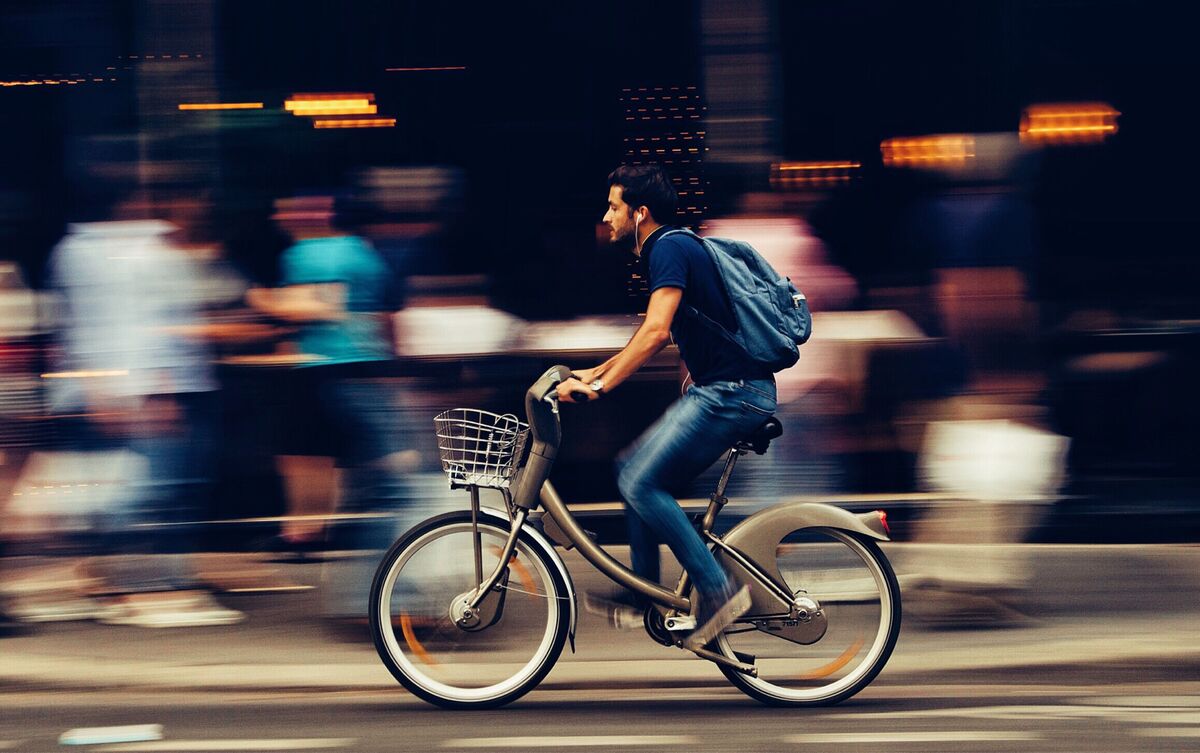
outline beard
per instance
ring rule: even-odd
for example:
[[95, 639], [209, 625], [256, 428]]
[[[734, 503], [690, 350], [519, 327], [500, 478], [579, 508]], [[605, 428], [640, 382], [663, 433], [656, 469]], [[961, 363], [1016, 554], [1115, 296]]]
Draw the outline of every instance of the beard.
[[615, 247], [633, 252], [635, 251], [635, 231], [631, 228], [623, 235], [613, 238], [610, 231], [610, 245]]

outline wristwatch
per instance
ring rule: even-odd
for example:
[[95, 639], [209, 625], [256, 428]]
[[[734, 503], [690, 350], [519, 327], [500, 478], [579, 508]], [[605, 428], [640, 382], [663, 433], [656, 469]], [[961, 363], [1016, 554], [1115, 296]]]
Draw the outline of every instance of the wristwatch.
[[599, 394], [603, 394], [604, 382], [602, 379], [594, 379], [589, 385], [590, 389], [594, 392]]

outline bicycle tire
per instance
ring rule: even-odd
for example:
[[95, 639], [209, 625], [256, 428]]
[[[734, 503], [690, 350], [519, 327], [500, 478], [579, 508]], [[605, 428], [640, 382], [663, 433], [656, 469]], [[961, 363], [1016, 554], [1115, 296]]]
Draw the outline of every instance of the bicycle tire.
[[[548, 622], [545, 635], [534, 654], [512, 677], [482, 688], [457, 688], [423, 674], [399, 644], [393, 622], [390, 588], [411, 556], [439, 533], [470, 531], [471, 516], [469, 511], [458, 511], [437, 516], [417, 525], [397, 540], [384, 556], [376, 572], [372, 585], [370, 603], [370, 628], [377, 653], [394, 678], [416, 696], [432, 704], [449, 709], [471, 709], [494, 708], [513, 702], [537, 686], [555, 664], [567, 639], [571, 621], [570, 589], [560, 571], [553, 552], [547, 553], [540, 542], [524, 530], [518, 535], [517, 552], [535, 561], [534, 567], [546, 588]], [[504, 541], [510, 530], [499, 522], [485, 517], [478, 521], [480, 533]], [[514, 609], [513, 603], [507, 603], [503, 609]]]
[[[844, 544], [862, 560], [879, 588], [880, 600], [878, 625], [870, 645], [866, 647], [866, 661], [844, 676], [824, 687], [819, 686], [800, 689], [785, 687], [765, 677], [752, 677], [729, 667], [719, 667], [727, 679], [742, 692], [766, 705], [788, 707], [814, 707], [834, 705], [852, 697], [870, 684], [885, 666], [893, 651], [899, 635], [902, 613], [900, 588], [892, 566], [875, 541], [856, 533], [832, 528], [799, 529], [809, 533], [825, 535]], [[719, 637], [714, 643], [718, 651], [731, 658], [739, 658], [727, 634]], [[777, 637], [767, 636], [767, 640], [777, 641], [781, 651], [798, 645]], [[796, 647], [798, 654], [807, 647]]]

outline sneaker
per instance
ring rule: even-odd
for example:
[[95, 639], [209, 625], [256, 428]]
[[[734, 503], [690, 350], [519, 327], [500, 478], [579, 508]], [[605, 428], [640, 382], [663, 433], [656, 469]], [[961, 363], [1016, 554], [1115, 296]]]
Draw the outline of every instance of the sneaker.
[[690, 649], [703, 648], [711, 642], [751, 607], [751, 600], [748, 586], [743, 585], [735, 590], [734, 584], [728, 584], [726, 588], [711, 597], [700, 595], [696, 613], [696, 620], [698, 627], [684, 640], [684, 647]]
[[621, 631], [632, 631], [644, 628], [644, 617], [646, 606], [645, 599], [629, 591], [622, 589], [603, 595], [589, 593], [585, 594], [585, 609], [590, 613], [604, 616], [611, 627]]
[[157, 628], [217, 626], [235, 624], [242, 621], [245, 616], [242, 612], [221, 606], [210, 594], [200, 591], [184, 591], [127, 595], [114, 601], [115, 613], [100, 620], [103, 624]]
[[65, 592], [47, 592], [30, 594], [14, 599], [6, 612], [11, 619], [26, 623], [42, 623], [100, 619], [113, 615], [114, 611], [112, 607], [96, 599]]

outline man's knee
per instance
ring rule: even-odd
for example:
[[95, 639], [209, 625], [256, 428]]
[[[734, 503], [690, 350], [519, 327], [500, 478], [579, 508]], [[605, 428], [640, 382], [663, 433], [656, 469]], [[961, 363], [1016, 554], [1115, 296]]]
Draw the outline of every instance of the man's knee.
[[615, 462], [618, 489], [623, 499], [627, 502], [631, 498], [631, 494], [635, 489], [636, 483], [633, 475], [630, 471], [628, 462], [620, 459]]
[[626, 462], [619, 465], [617, 480], [618, 488], [623, 498], [629, 506], [636, 508], [653, 486], [651, 480], [643, 467], [638, 464]]

